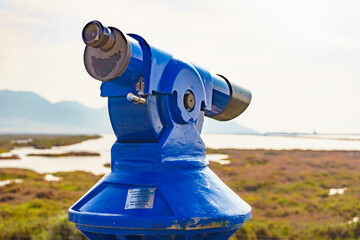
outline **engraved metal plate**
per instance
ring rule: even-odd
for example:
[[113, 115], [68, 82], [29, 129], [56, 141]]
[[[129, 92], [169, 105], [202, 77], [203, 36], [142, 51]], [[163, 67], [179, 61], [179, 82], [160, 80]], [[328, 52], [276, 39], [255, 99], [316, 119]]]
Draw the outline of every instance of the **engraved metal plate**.
[[128, 190], [128, 192], [126, 200], [125, 209], [152, 209], [154, 201], [156, 188], [150, 188], [143, 187], [145, 188], [132, 188]]

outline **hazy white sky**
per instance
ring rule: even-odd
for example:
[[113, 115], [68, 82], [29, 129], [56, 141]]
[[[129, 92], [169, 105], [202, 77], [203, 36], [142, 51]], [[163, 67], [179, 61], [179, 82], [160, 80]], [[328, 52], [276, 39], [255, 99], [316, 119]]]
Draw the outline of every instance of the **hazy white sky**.
[[99, 97], [100, 82], [94, 80], [86, 73], [82, 59], [84, 45], [81, 38], [81, 32], [84, 25], [91, 20], [100, 20], [104, 25], [114, 26], [127, 33], [136, 33], [144, 37], [150, 43], [204, 67], [214, 73], [220, 73], [232, 81], [251, 90], [253, 94], [253, 100], [249, 108], [238, 120], [242, 125], [261, 131], [277, 131], [334, 132], [341, 133], [360, 132], [360, 54], [360, 1], [303, 0], [299, 1], [279, 0], [247, 0], [181, 0], [103, 0], [99, 1], [87, 0], [10, 0], [0, 0], [0, 89], [33, 91], [53, 102], [65, 100], [78, 101], [89, 107], [99, 107], [106, 104], [106, 100]]

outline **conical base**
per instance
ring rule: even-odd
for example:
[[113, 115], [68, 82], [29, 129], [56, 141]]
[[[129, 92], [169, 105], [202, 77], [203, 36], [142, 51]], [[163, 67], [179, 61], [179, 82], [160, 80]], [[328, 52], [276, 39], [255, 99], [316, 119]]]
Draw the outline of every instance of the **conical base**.
[[[114, 239], [125, 240], [161, 240], [165, 239], [174, 240], [218, 240], [227, 239], [251, 217], [251, 207], [230, 189], [207, 167], [186, 169], [173, 169], [169, 168], [155, 169], [125, 169], [115, 171], [107, 175], [101, 180], [69, 210], [69, 219], [77, 224], [78, 229], [89, 239], [99, 240], [103, 239], [110, 240]], [[139, 201], [137, 190], [149, 191]]]
[[88, 239], [93, 240], [226, 240], [228, 239], [234, 234], [237, 229], [235, 230], [231, 230], [222, 232], [208, 233], [190, 234], [192, 233], [181, 234], [159, 235], [152, 235], [148, 236], [142, 235], [121, 235], [101, 234], [95, 233], [82, 231], [82, 232]]

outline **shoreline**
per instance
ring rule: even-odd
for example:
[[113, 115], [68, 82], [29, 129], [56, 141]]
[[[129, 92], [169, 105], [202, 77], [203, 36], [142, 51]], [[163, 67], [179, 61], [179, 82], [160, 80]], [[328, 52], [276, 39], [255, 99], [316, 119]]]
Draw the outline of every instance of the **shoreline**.
[[[251, 154], [255, 156], [261, 154], [259, 155], [274, 156], [285, 156], [289, 155], [294, 156], [299, 155], [299, 159], [306, 155], [314, 157], [315, 156], [322, 155], [331, 158], [340, 156], [341, 159], [345, 159], [349, 156], [358, 156], [360, 160], [360, 150], [320, 150], [286, 149], [282, 150], [272, 149], [246, 149], [224, 148], [215, 149], [213, 148], [207, 148], [206, 151], [207, 158], [209, 161], [209, 166], [222, 165], [231, 165], [232, 163], [231, 159], [237, 159], [237, 161], [242, 160], [240, 158], [245, 156], [245, 161], [247, 155]], [[100, 156], [100, 154], [95, 152], [83, 152], [69, 151], [71, 152], [57, 153], [31, 154], [27, 154], [27, 156], [34, 157], [40, 157], [45, 160], [48, 159], [59, 159], [60, 161], [71, 157], [75, 157], [79, 159], [83, 159], [87, 160], [93, 157], [92, 159]], [[31, 168], [15, 167], [11, 167], [1, 166], [1, 162], [10, 160], [15, 162], [20, 160], [18, 159], [10, 159], [0, 159], [0, 169], [15, 169], [28, 170], [33, 171], [40, 174], [66, 172], [68, 173], [80, 171], [97, 175], [102, 175], [106, 173], [95, 174], [94, 172], [84, 170], [76, 169], [65, 171], [61, 170], [57, 171], [51, 171], [47, 172], [37, 171]], [[102, 166], [109, 170], [110, 164], [110, 158], [108, 162], [101, 163]], [[294, 160], [298, 160], [295, 157]]]

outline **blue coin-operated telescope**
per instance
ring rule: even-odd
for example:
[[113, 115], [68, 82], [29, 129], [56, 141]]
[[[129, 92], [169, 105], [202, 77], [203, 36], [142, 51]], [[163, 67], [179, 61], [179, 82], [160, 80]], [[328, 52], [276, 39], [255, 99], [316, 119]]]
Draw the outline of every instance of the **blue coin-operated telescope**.
[[111, 150], [111, 173], [106, 175], [86, 194], [69, 209], [69, 218], [87, 238], [97, 240], [217, 240], [227, 239], [251, 217], [251, 207], [225, 185], [208, 167], [205, 151], [205, 146], [200, 136], [204, 115], [221, 121], [233, 119], [242, 113], [250, 103], [251, 97], [250, 92], [229, 82], [226, 78], [220, 75], [213, 75], [206, 70], [149, 45], [142, 37], [134, 34], [125, 35], [114, 27], [105, 28], [98, 20], [87, 24], [83, 31], [83, 39], [86, 44], [84, 59], [86, 69], [93, 78], [103, 81], [101, 88], [101, 96], [108, 97], [108, 104], [111, 123], [117, 139]]

